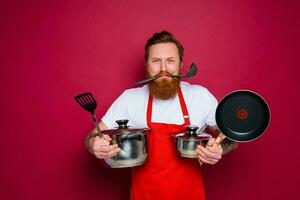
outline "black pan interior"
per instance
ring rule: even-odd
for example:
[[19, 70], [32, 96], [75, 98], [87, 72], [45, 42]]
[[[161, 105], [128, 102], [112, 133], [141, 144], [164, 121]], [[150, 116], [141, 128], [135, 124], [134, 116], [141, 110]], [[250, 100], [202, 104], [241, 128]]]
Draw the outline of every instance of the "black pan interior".
[[223, 134], [227, 137], [232, 140], [241, 142], [254, 140], [258, 137], [265, 131], [268, 126], [270, 118], [270, 113], [269, 108], [267, 104], [263, 98], [257, 94], [253, 92], [244, 90], [240, 90], [231, 93], [227, 95], [222, 99], [217, 108], [216, 113], [216, 121], [219, 128]]

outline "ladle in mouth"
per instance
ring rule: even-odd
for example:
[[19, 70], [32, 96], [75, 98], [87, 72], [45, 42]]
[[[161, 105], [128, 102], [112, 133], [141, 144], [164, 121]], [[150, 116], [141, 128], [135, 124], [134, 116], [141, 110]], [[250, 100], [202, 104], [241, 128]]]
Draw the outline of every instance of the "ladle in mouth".
[[[187, 73], [183, 75], [165, 75], [168, 76], [176, 78], [187, 78], [195, 76], [197, 73], [197, 68], [195, 64], [193, 63], [192, 63]], [[152, 77], [151, 77], [141, 81], [135, 82], [135, 84], [144, 84], [150, 82], [159, 78], [163, 76], [154, 76]]]

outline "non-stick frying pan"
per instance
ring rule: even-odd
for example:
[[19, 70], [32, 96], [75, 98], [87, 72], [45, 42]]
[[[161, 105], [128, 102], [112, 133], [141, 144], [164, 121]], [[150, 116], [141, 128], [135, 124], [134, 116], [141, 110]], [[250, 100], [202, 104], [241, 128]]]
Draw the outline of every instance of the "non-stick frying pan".
[[246, 142], [251, 141], [256, 139], [264, 133], [267, 128], [269, 124], [270, 118], [270, 110], [266, 102], [263, 97], [254, 92], [247, 90], [237, 90], [226, 95], [220, 102], [217, 108], [216, 113], [216, 121], [217, 125], [221, 132], [216, 140], [216, 143], [220, 144], [226, 137], [231, 140], [238, 142]]

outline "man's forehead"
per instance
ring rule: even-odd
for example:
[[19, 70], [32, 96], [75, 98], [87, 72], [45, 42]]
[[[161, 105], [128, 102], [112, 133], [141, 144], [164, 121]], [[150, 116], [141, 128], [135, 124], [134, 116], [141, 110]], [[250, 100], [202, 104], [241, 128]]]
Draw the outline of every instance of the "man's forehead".
[[152, 45], [149, 50], [149, 56], [152, 58], [177, 58], [179, 57], [179, 53], [177, 47], [174, 43], [157, 43], [159, 44]]

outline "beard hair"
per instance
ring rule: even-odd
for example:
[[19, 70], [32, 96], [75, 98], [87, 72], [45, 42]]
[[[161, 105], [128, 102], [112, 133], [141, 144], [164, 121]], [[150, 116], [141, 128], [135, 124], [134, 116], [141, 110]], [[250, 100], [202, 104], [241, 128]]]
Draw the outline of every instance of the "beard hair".
[[[152, 96], [156, 98], [166, 100], [174, 97], [177, 93], [180, 86], [180, 80], [177, 78], [173, 78], [171, 79], [158, 79], [150, 82], [149, 85], [149, 91]], [[164, 75], [167, 74], [171, 74], [169, 73], [163, 73], [165, 72], [155, 75], [158, 76]], [[146, 71], [146, 76], [149, 77], [151, 76]]]

